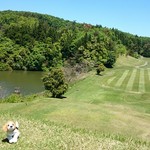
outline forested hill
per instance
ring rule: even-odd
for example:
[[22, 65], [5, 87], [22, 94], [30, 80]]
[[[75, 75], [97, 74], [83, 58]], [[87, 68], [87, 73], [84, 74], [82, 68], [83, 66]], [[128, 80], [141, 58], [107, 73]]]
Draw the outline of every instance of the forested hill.
[[5, 11], [1, 11], [0, 14], [0, 70], [49, 70], [49, 68], [54, 67], [62, 66], [67, 64], [72, 65], [78, 64], [90, 67], [95, 66], [101, 63], [108, 67], [112, 67], [115, 62], [117, 57], [122, 54], [130, 55], [136, 57], [142, 55], [146, 57], [150, 57], [150, 38], [146, 37], [141, 37], [120, 31], [116, 29], [111, 29], [98, 25], [94, 26], [89, 24], [83, 23], [84, 24], [69, 21], [48, 15], [41, 14], [29, 12]]

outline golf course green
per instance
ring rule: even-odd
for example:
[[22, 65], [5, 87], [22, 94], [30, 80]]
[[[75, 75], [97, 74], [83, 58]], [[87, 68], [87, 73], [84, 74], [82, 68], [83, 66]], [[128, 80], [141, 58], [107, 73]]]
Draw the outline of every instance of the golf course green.
[[114, 68], [107, 69], [99, 75], [96, 75], [96, 71], [92, 71], [87, 74], [82, 75], [81, 79], [70, 86], [67, 93], [65, 94], [65, 98], [61, 99], [46, 97], [42, 94], [38, 94], [38, 96], [30, 96], [30, 101], [26, 101], [27, 97], [23, 97], [23, 102], [15, 103], [0, 103], [0, 127], [7, 121], [10, 120], [19, 121], [21, 136], [16, 144], [9, 144], [1, 141], [6, 137], [6, 133], [0, 130], [0, 136], [1, 140], [0, 145], [0, 149], [5, 150], [73, 150], [146, 150], [150, 149], [150, 58], [143, 58], [137, 59], [127, 56], [120, 56], [115, 64]]

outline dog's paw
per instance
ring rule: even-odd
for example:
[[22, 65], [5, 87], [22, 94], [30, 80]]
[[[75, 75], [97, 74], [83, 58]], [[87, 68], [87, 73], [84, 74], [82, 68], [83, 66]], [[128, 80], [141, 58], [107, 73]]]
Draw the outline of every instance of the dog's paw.
[[13, 141], [9, 141], [10, 145], [11, 144], [15, 143]]
[[14, 140], [9, 140], [9, 142], [10, 144], [18, 142], [17, 141], [17, 139], [12, 139]]

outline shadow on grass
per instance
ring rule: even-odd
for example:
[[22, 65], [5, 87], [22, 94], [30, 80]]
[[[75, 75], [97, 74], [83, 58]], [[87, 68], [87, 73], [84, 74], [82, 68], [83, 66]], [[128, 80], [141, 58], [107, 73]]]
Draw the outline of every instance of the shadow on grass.
[[68, 98], [66, 96], [63, 96], [59, 97], [59, 99], [63, 99]]
[[60, 96], [56, 97], [49, 95], [45, 95], [46, 98], [59, 99], [66, 99], [68, 97], [64, 96]]
[[102, 74], [98, 74], [96, 73], [97, 76], [104, 76]]
[[7, 143], [9, 143], [8, 139], [6, 138], [2, 140], [2, 142]]
[[63, 99], [67, 98], [68, 97], [62, 96], [56, 97], [50, 96], [50, 98]]

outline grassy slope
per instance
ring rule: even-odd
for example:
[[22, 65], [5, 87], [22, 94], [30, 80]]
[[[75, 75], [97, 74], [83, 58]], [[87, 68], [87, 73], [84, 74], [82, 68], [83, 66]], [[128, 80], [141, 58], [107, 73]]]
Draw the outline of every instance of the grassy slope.
[[[75, 149], [73, 150], [82, 149], [120, 149], [149, 149], [150, 137], [150, 102], [149, 98], [150, 94], [149, 87], [149, 80], [147, 70], [150, 64], [148, 59], [138, 60], [128, 57], [121, 57], [117, 63], [115, 69], [107, 70], [103, 73], [103, 76], [97, 76], [93, 72], [86, 78], [73, 85], [65, 95], [68, 98], [60, 99], [45, 98], [41, 96], [37, 98], [33, 101], [28, 103], [6, 104], [0, 104], [0, 126], [6, 121], [12, 119], [20, 121], [20, 128], [22, 135], [18, 143], [14, 145], [10, 145], [6, 143], [0, 143], [0, 147], [4, 149], [36, 149]], [[140, 68], [145, 68], [145, 85], [146, 89], [144, 93], [138, 92], [140, 75]], [[134, 68], [137, 68], [136, 76], [134, 80], [132, 91], [127, 91], [126, 86]], [[115, 87], [116, 83], [121, 77], [125, 70], [129, 70], [126, 76], [119, 87]], [[6, 135], [0, 130], [0, 138], [3, 139]], [[141, 66], [147, 62], [147, 66]]]

